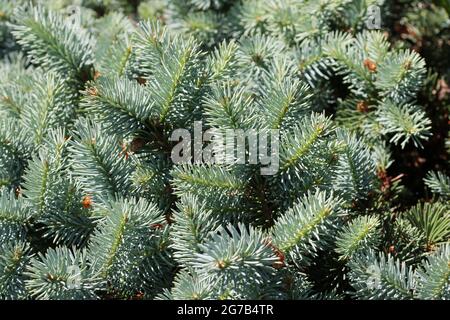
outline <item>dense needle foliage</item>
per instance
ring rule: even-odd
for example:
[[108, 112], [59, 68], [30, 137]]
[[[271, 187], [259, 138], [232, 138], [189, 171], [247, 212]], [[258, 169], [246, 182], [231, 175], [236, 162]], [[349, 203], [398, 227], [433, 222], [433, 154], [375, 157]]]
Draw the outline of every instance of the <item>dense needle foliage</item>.
[[[300, 0], [0, 0], [0, 299], [450, 299], [450, 117], [450, 1]], [[196, 122], [206, 129], [279, 132], [278, 171], [263, 175], [263, 163], [209, 163], [194, 161], [182, 164], [174, 163], [172, 155], [177, 142], [171, 136], [175, 129], [193, 130]], [[243, 156], [255, 156], [248, 145]]]

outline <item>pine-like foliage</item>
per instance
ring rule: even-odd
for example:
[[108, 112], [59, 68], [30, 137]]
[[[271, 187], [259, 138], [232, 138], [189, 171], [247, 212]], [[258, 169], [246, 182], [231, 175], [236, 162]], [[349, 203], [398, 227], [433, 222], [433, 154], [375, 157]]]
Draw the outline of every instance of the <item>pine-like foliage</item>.
[[[449, 8], [445, 1], [393, 5], [390, 1], [230, 0], [164, 0], [0, 1], [0, 219], [0, 299], [450, 299], [450, 188], [448, 146], [448, 63], [431, 60], [422, 40], [440, 38], [449, 27]], [[232, 156], [225, 152], [229, 132], [243, 132], [245, 145]], [[419, 17], [414, 5], [421, 3], [428, 18]], [[381, 14], [381, 24], [373, 28], [373, 12]], [[423, 27], [421, 18], [434, 25], [435, 34]], [[401, 14], [403, 26], [392, 22], [393, 14]], [[189, 134], [200, 130], [206, 140]], [[268, 149], [259, 150], [265, 136]], [[251, 145], [251, 138], [259, 137], [259, 145]], [[175, 162], [174, 155], [187, 160], [183, 163]], [[440, 51], [450, 39], [442, 39]], [[417, 22], [414, 32], [410, 21]]]

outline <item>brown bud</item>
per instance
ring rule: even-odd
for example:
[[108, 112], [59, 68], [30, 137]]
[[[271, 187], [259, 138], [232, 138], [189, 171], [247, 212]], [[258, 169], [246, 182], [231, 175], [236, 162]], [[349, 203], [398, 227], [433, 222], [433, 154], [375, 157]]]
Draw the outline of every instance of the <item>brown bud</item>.
[[145, 85], [147, 81], [145, 78], [139, 77], [138, 76], [137, 81], [138, 83], [142, 85]]
[[369, 110], [369, 106], [368, 102], [364, 101], [360, 101], [359, 103], [358, 101], [357, 107], [357, 111], [361, 112], [362, 113], [367, 113]]
[[93, 200], [92, 202], [92, 197], [88, 195], [84, 197], [82, 201], [83, 208], [88, 209], [90, 209], [92, 206]]
[[369, 59], [365, 59], [364, 62], [364, 66], [371, 72], [376, 72], [377, 70], [377, 66], [375, 62]]

